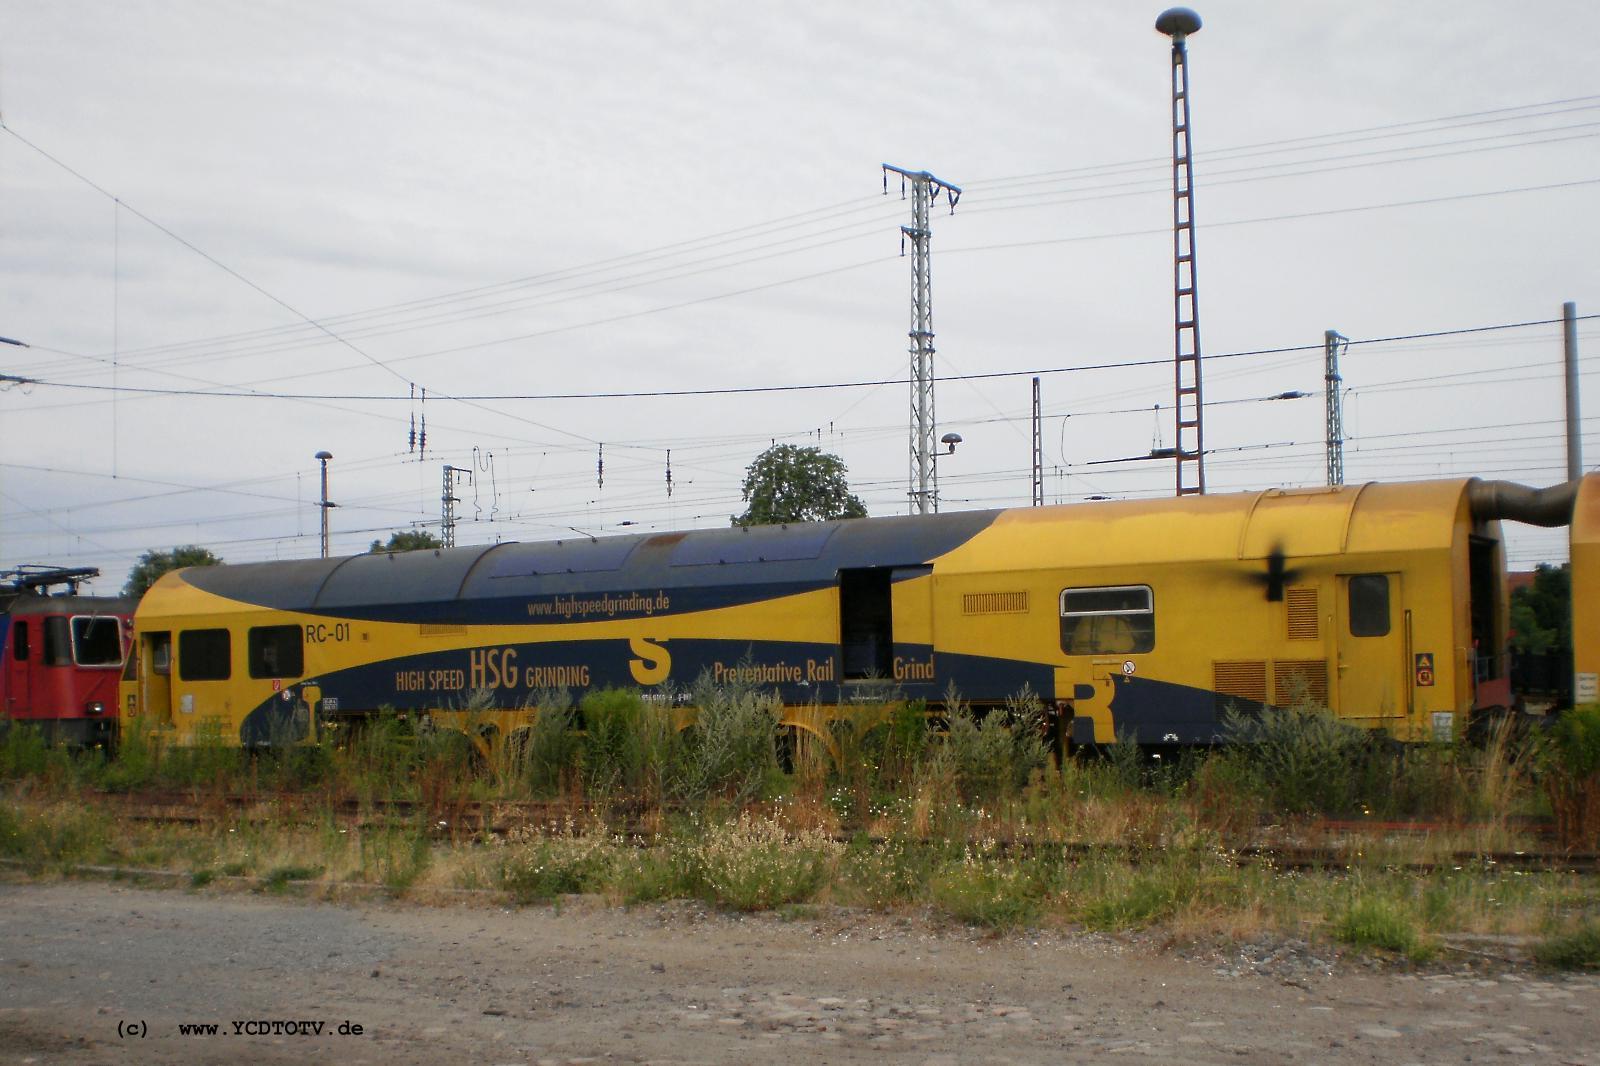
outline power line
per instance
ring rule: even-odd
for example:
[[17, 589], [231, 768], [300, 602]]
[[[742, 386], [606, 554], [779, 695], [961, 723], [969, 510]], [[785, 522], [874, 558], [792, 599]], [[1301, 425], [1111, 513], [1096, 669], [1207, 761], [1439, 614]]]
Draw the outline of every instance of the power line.
[[[446, 398], [461, 402], [544, 401], [602, 399], [665, 398], [798, 392], [877, 387], [907, 384], [908, 377], [848, 381], [679, 389], [631, 390], [561, 393], [508, 393], [451, 395]], [[93, 392], [117, 392], [142, 395], [207, 398], [359, 402], [411, 402], [408, 394], [290, 393], [243, 390], [172, 389], [149, 386], [116, 386], [32, 379], [30, 385]], [[1061, 374], [1169, 365], [1170, 358], [1113, 361], [1064, 367], [1051, 367], [937, 376], [937, 382], [995, 380], [1050, 374]], [[1536, 327], [1560, 323], [1562, 319], [1543, 319], [1352, 340], [1351, 346], [1381, 344]], [[1208, 362], [1247, 357], [1323, 350], [1319, 343], [1217, 353], [1205, 356]], [[1581, 322], [1600, 318], [1600, 314], [1577, 316]]]
[[125, 201], [17, 132], [0, 118], [0, 129], [80, 181], [190, 251], [196, 254], [259, 294], [293, 314], [329, 337], [402, 381], [409, 380], [401, 374], [264, 288], [171, 229]]
[[[657, 261], [681, 252], [721, 246], [746, 240], [759, 240], [770, 247], [772, 233], [868, 211], [882, 213], [880, 200], [870, 197], [847, 201], [670, 244], [565, 268], [437, 295], [324, 318], [325, 326], [351, 325], [359, 321], [491, 296], [500, 292], [597, 274], [619, 266]], [[1440, 132], [1453, 128], [1539, 119], [1593, 109], [1599, 97], [1580, 98], [1425, 119], [1345, 131], [1283, 139], [1201, 153], [1204, 161], [1261, 155], [1281, 147], [1314, 142], [1316, 148]], [[205, 340], [182, 342], [130, 350], [129, 355], [149, 354], [203, 345], [210, 347], [303, 331], [304, 324], [244, 332]], [[1162, 161], [1153, 159], [1106, 164], [1045, 173], [1059, 183], [1063, 176], [1109, 174], [1151, 166]], [[1040, 183], [1016, 178], [997, 178], [973, 184], [1002, 187]], [[1552, 131], [1546, 128], [1491, 135], [1496, 138], [1533, 135]], [[1383, 150], [1391, 153], [1465, 142], [1453, 141]], [[1288, 163], [1265, 165], [1275, 167], [1305, 163], [1302, 153]], [[1387, 130], [1380, 136], [1351, 136]], [[58, 160], [24, 140], [58, 165]], [[876, 219], [857, 225], [876, 227]], [[1413, 128], [1413, 133], [1392, 132]]]

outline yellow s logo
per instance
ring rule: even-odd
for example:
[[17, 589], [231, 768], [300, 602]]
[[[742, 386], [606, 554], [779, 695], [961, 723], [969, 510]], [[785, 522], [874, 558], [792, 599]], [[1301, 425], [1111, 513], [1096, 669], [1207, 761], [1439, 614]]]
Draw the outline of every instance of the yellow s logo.
[[630, 671], [635, 681], [642, 685], [657, 685], [666, 680], [670, 674], [671, 664], [670, 654], [664, 646], [666, 640], [654, 641], [643, 638], [630, 638], [630, 651], [639, 658], [630, 659]]

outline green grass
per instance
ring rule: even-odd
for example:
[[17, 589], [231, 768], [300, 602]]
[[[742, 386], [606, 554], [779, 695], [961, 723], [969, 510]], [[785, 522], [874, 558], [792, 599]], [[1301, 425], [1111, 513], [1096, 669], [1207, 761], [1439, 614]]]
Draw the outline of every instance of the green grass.
[[550, 901], [560, 896], [595, 890], [604, 884], [613, 860], [613, 847], [604, 833], [593, 836], [539, 836], [510, 848], [499, 869], [499, 884], [520, 904]]
[[1553, 968], [1568, 970], [1591, 970], [1600, 969], [1600, 923], [1587, 919], [1576, 928], [1547, 936], [1534, 947], [1534, 957], [1542, 965]]
[[319, 866], [285, 865], [272, 868], [263, 878], [263, 887], [269, 892], [282, 892], [286, 890], [290, 882], [315, 880], [323, 874], [324, 868]]
[[[1600, 911], [1600, 889], [1584, 879], [1513, 873], [1475, 865], [1433, 876], [1392, 873], [1385, 864], [1437, 860], [1459, 847], [1504, 850], [1537, 846], [1513, 815], [1567, 810], [1578, 829], [1600, 785], [1600, 710], [1581, 710], [1563, 721], [1536, 758], [1521, 739], [1503, 733], [1486, 745], [1434, 744], [1400, 750], [1312, 708], [1273, 714], [1249, 727], [1253, 743], [1156, 762], [1128, 743], [1087, 758], [1050, 759], [1040, 702], [1024, 692], [1003, 707], [972, 709], [950, 692], [945, 714], [889, 698], [824, 722], [838, 759], [819, 741], [796, 751], [791, 773], [780, 767], [777, 699], [753, 687], [701, 684], [690, 695], [694, 709], [672, 709], [630, 690], [538, 694], [536, 720], [482, 759], [464, 734], [391, 712], [316, 744], [244, 754], [215, 729], [187, 748], [131, 731], [114, 757], [47, 747], [31, 729], [0, 732], [0, 854], [46, 876], [93, 863], [182, 871], [196, 888], [224, 875], [259, 875], [275, 890], [306, 869], [327, 882], [383, 885], [396, 897], [443, 885], [496, 889], [525, 904], [589, 892], [623, 904], [693, 897], [730, 909], [799, 912], [820, 901], [883, 910], [923, 908], [989, 929], [1054, 924], [1225, 937], [1314, 926], [1353, 948], [1427, 958], [1441, 933], [1540, 933]], [[1294, 874], [1235, 863], [1230, 849], [1262, 840], [1275, 824], [1300, 832], [1315, 815], [1486, 820], [1483, 827], [1442, 840], [1363, 838], [1349, 847], [1359, 874]], [[460, 816], [470, 800], [554, 799], [585, 826], [528, 831], [499, 848]], [[178, 789], [216, 820], [202, 827], [157, 826], [121, 819], [113, 790]], [[235, 816], [226, 797], [282, 789], [300, 793], [278, 814]], [[1583, 968], [1587, 925], [1549, 937], [1544, 951], [1566, 943]], [[415, 823], [395, 824], [389, 799], [422, 804]], [[348, 800], [364, 805], [372, 824], [357, 829], [340, 816]], [[648, 849], [616, 838], [621, 831], [654, 837]], [[482, 699], [475, 695], [455, 718], [469, 725]], [[452, 839], [435, 841], [443, 821]]]
[[931, 878], [928, 888], [929, 897], [940, 909], [969, 924], [1005, 929], [1033, 925], [1042, 913], [1043, 886], [1036, 872], [1028, 864], [970, 851], [959, 861], [946, 866]]
[[1331, 933], [1340, 941], [1362, 949], [1375, 948], [1406, 956], [1414, 961], [1425, 961], [1435, 953], [1434, 946], [1423, 936], [1418, 919], [1403, 903], [1393, 897], [1363, 892], [1359, 892], [1341, 911], [1336, 914], [1331, 924]]

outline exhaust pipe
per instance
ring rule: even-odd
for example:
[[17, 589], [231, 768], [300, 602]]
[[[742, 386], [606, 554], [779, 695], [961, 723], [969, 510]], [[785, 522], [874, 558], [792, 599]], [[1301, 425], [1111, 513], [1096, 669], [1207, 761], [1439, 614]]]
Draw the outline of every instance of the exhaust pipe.
[[1575, 480], [1542, 489], [1536, 489], [1508, 481], [1471, 479], [1467, 489], [1469, 507], [1475, 521], [1509, 520], [1542, 527], [1556, 527], [1570, 525], [1580, 483]]

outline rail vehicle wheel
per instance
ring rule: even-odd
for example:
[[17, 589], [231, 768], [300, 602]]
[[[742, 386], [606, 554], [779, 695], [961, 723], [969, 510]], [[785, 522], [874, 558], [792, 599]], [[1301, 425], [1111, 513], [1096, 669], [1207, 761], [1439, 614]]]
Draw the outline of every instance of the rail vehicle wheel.
[[776, 738], [776, 755], [779, 768], [783, 773], [791, 775], [795, 772], [799, 742], [797, 726], [780, 726]]
[[491, 724], [484, 724], [467, 734], [475, 752], [483, 764], [487, 764], [492, 757], [495, 749], [498, 745], [500, 734], [499, 728]]
[[1520, 708], [1495, 706], [1481, 709], [1474, 713], [1467, 724], [1466, 741], [1476, 747], [1482, 747], [1503, 735], [1505, 740], [1512, 744], [1521, 744], [1531, 733], [1550, 720], [1550, 716], [1530, 714]]
[[417, 751], [421, 763], [447, 763], [475, 773], [483, 764], [476, 740], [463, 731], [446, 727], [437, 727], [426, 732], [419, 731]]
[[532, 740], [533, 732], [532, 728], [524, 726], [510, 730], [504, 741], [504, 756], [512, 768], [519, 768], [523, 766], [531, 753], [533, 744]]

